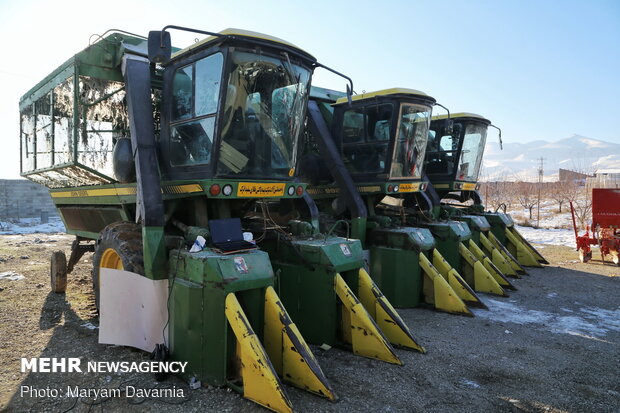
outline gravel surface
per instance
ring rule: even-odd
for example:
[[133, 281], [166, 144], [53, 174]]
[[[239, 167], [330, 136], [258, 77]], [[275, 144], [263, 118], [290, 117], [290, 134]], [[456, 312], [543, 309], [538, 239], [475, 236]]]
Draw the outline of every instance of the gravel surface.
[[[488, 412], [620, 412], [620, 268], [597, 261], [581, 265], [573, 248], [548, 246], [540, 250], [552, 264], [542, 269], [531, 269], [530, 275], [514, 282], [518, 289], [505, 298], [481, 295], [491, 310], [475, 310], [476, 317], [469, 318], [420, 309], [400, 309], [400, 314], [427, 349], [427, 354], [396, 350], [406, 365], [401, 367], [358, 357], [336, 348], [325, 351], [313, 347], [315, 354], [340, 399], [333, 403], [288, 386], [286, 390], [297, 412]], [[144, 352], [97, 343], [97, 322], [90, 282], [91, 255], [87, 254], [70, 278], [66, 295], [49, 294], [48, 259], [52, 251], [62, 249], [68, 252], [72, 238], [67, 235], [0, 235], [0, 272], [13, 271], [25, 277], [18, 280], [0, 279], [0, 407], [5, 411], [85, 412], [90, 411], [139, 411], [267, 412], [228, 389], [204, 387], [194, 391], [178, 378], [169, 378], [162, 386], [181, 388], [187, 397], [172, 399], [114, 398], [107, 400], [20, 396], [20, 385], [66, 389], [67, 385], [115, 388], [128, 385], [145, 388], [158, 386], [150, 374], [40, 373], [20, 373], [20, 357], [81, 357], [85, 361], [134, 361], [149, 360]]]

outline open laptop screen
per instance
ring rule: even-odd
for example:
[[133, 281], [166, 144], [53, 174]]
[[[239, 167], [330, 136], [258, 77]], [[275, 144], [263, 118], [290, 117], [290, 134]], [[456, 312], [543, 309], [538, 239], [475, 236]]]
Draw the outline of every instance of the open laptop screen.
[[233, 241], [243, 241], [243, 235], [240, 218], [228, 218], [224, 219], [208, 220], [209, 227], [213, 243], [216, 245]]

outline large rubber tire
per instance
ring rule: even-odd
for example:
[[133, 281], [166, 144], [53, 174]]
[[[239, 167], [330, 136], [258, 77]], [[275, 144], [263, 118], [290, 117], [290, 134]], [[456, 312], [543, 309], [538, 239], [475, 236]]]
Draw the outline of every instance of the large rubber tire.
[[51, 291], [55, 293], [65, 293], [66, 289], [67, 281], [67, 262], [65, 253], [62, 251], [56, 251], [52, 253], [50, 261], [50, 275]]
[[142, 235], [141, 226], [130, 222], [118, 222], [109, 225], [102, 231], [97, 242], [93, 259], [93, 269], [92, 273], [93, 287], [97, 309], [99, 310], [100, 302], [99, 292], [100, 268], [110, 268], [128, 271], [144, 275], [143, 250]]

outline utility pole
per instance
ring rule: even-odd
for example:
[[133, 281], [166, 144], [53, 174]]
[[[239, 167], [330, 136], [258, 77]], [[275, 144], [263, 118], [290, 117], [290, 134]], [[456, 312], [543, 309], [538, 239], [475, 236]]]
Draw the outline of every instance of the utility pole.
[[544, 159], [545, 158], [542, 157], [538, 158], [539, 162], [540, 162], [538, 172], [538, 192], [537, 213], [537, 227], [540, 227], [540, 213], [541, 189], [543, 181], [543, 177], [544, 169], [543, 170], [544, 163]]

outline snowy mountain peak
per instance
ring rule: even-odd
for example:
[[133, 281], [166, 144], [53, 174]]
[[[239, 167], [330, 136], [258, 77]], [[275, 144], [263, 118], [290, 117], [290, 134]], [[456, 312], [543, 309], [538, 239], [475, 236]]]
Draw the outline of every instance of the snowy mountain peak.
[[500, 151], [498, 142], [491, 140], [487, 141], [481, 174], [481, 180], [538, 180], [539, 158], [544, 158], [543, 168], [544, 174], [550, 181], [553, 175], [557, 177], [559, 168], [568, 169], [590, 174], [599, 169], [620, 168], [620, 144], [608, 142], [575, 134], [566, 138], [551, 142], [540, 140], [524, 143], [505, 143]]

